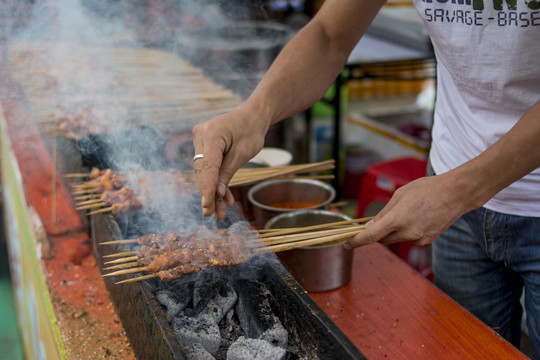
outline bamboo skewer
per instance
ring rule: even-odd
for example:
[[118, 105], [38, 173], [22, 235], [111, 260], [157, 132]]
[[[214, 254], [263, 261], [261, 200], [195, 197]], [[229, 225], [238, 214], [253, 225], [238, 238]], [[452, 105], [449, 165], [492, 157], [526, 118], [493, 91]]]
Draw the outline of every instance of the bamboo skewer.
[[124, 252], [116, 253], [105, 255], [104, 254], [103, 258], [111, 258], [127, 256], [135, 255], [138, 253], [135, 251], [126, 251]]
[[145, 265], [144, 267], [140, 267], [128, 269], [120, 270], [111, 273], [103, 274], [104, 277], [110, 276], [113, 276], [124, 275], [138, 272], [142, 272], [147, 271], [147, 267]]
[[334, 229], [311, 232], [302, 233], [271, 237], [264, 239], [263, 240], [265, 246], [269, 246], [288, 243], [294, 243], [306, 240], [317, 238], [327, 237], [335, 235], [346, 234], [355, 231], [357, 232], [366, 228], [364, 225], [358, 225], [356, 226], [352, 226]]
[[[231, 187], [243, 185], [258, 181], [286, 176], [292, 174], [298, 174], [329, 170], [335, 167], [335, 160], [328, 160], [323, 162], [306, 164], [292, 165], [254, 169], [239, 169], [232, 179], [229, 185]], [[87, 196], [99, 188], [101, 185], [97, 183], [87, 182], [83, 182], [70, 185], [74, 188], [73, 194]], [[329, 174], [327, 175], [310, 175], [298, 176], [298, 178], [313, 179], [332, 179], [335, 175]], [[72, 174], [65, 174], [64, 177], [76, 178], [77, 177], [88, 177], [90, 173], [74, 173]], [[183, 173], [189, 178], [192, 172], [187, 171]]]
[[[229, 186], [231, 187], [249, 184], [259, 181], [286, 176], [292, 174], [297, 174], [328, 170], [334, 168], [334, 160], [322, 161], [324, 162], [306, 164], [292, 165], [259, 169], [240, 169], [234, 176]], [[77, 205], [76, 210], [86, 210], [97, 209], [87, 213], [88, 216], [115, 211], [113, 206], [109, 206], [108, 202], [100, 200], [102, 191], [101, 184], [90, 181], [70, 184], [73, 187], [72, 194], [76, 196]], [[335, 177], [332, 175], [304, 175], [297, 178], [320, 179], [329, 179]], [[90, 173], [74, 173], [72, 174], [66, 174], [63, 176], [72, 178], [79, 177], [90, 177]], [[185, 172], [184, 175], [189, 180], [194, 176], [193, 173]]]
[[[314, 175], [310, 176], [306, 175], [299, 175], [294, 177], [294, 179], [303, 180], [331, 180], [335, 178], [336, 177], [332, 174], [328, 174], [330, 175]], [[289, 179], [288, 177], [284, 176], [280, 177], [276, 178], [278, 179]]]
[[149, 275], [145, 275], [137, 277], [124, 280], [114, 283], [117, 284], [121, 284], [125, 283], [136, 282], [147, 279], [159, 277], [158, 276], [157, 274], [151, 274]]
[[349, 238], [358, 234], [362, 229], [358, 229], [356, 230], [350, 231], [331, 236], [318, 237], [316, 238], [306, 240], [269, 246], [261, 248], [264, 251], [270, 250], [274, 252], [278, 252], [295, 249], [301, 247], [321, 245], [327, 243], [335, 241], [342, 240]]
[[[269, 251], [276, 252], [291, 250], [303, 247], [322, 245], [338, 241], [347, 239], [356, 235], [366, 228], [363, 222], [370, 220], [372, 217], [362, 218], [317, 225], [287, 229], [280, 229], [267, 233], [271, 236], [257, 240], [262, 240], [262, 242], [250, 244], [253, 249], [253, 254], [258, 254]], [[107, 277], [125, 275], [148, 271], [148, 266], [141, 266], [137, 252], [133, 251], [127, 251], [106, 255], [107, 258], [117, 258], [103, 263], [112, 265], [102, 270], [115, 270], [115, 271], [102, 275]], [[117, 284], [132, 282], [158, 277], [156, 273], [124, 280], [116, 283]], [[101, 245], [110, 244], [117, 244], [138, 242], [138, 239], [128, 239], [124, 240], [115, 240], [101, 243]]]
[[[107, 205], [107, 203], [101, 202], [100, 203], [90, 204], [82, 206], [79, 206], [74, 209], [76, 210], [87, 210], [91, 209], [100, 208]], [[92, 214], [87, 214], [90, 215]]]
[[99, 198], [95, 198], [93, 199], [82, 201], [76, 204], [80, 206], [95, 204], [99, 203], [106, 204], [104, 201]]
[[257, 230], [263, 239], [268, 237], [282, 235], [298, 233], [312, 231], [332, 227], [357, 223], [364, 223], [374, 218], [373, 216], [371, 217], [366, 217], [354, 219], [321, 224], [302, 227], [289, 228], [277, 229], [269, 229]]
[[89, 189], [98, 188], [102, 185], [101, 184], [95, 183], [85, 182], [87, 183], [75, 184], [71, 184], [72, 188], [77, 189]]
[[132, 267], [137, 266], [140, 264], [137, 262], [129, 262], [131, 263], [126, 263], [112, 266], [105, 268], [103, 268], [103, 270], [107, 270], [120, 269], [128, 268]]
[[127, 256], [129, 257], [120, 258], [115, 260], [111, 260], [104, 263], [105, 264], [115, 264], [127, 262], [140, 259], [137, 257], [139, 256]]
[[102, 213], [112, 212], [114, 209], [115, 208], [111, 206], [111, 207], [104, 208], [99, 210], [97, 210], [90, 212], [86, 215], [89, 215], [87, 216], [94, 215]]
[[82, 190], [77, 190], [72, 192], [73, 195], [86, 195], [93, 194], [97, 194], [99, 193], [95, 191], [97, 190], [89, 189], [84, 189]]
[[106, 245], [121, 244], [136, 243], [140, 240], [138, 239], [125, 239], [121, 240], [116, 240], [104, 242], [102, 242], [98, 245]]
[[232, 187], [250, 184], [259, 181], [266, 180], [278, 177], [295, 173], [305, 173], [309, 172], [322, 171], [334, 168], [334, 160], [330, 160], [322, 163], [307, 164], [299, 166], [292, 166], [281, 169], [267, 168], [270, 170], [260, 169], [255, 169], [249, 173], [248, 177], [241, 173], [234, 175], [228, 187]]
[[91, 194], [87, 195], [83, 195], [75, 197], [74, 200], [79, 201], [84, 201], [90, 199], [97, 199], [101, 197], [101, 194]]
[[83, 178], [88, 177], [89, 173], [70, 173], [68, 174], [64, 174], [63, 177], [68, 178]]

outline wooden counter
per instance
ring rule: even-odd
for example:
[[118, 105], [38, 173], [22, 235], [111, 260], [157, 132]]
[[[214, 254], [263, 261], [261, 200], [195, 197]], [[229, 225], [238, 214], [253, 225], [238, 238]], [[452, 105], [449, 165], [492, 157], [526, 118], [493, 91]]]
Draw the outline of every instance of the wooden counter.
[[386, 358], [393, 359], [526, 359], [526, 356], [450, 298], [394, 254], [379, 243], [355, 249], [352, 281], [340, 289], [327, 292], [309, 294], [368, 359]]

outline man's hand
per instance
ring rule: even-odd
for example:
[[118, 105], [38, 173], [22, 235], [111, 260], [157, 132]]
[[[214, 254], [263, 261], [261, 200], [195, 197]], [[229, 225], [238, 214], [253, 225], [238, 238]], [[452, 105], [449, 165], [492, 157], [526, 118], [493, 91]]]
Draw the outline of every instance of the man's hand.
[[445, 174], [437, 176], [426, 177], [415, 180], [397, 190], [389, 202], [379, 214], [367, 224], [366, 229], [347, 241], [345, 247], [352, 248], [377, 242], [388, 244], [400, 242], [410, 242], [417, 245], [426, 245], [432, 242], [456, 220], [467, 211], [464, 205], [463, 193], [456, 193], [459, 186], [453, 182], [451, 175]]
[[234, 203], [234, 198], [228, 186], [233, 176], [240, 167], [256, 155], [262, 148], [264, 144], [264, 138], [269, 125], [265, 122], [252, 118], [252, 113], [239, 108], [235, 111], [215, 118], [194, 127], [192, 132], [194, 140], [195, 154], [203, 154], [202, 158], [194, 161], [194, 167], [200, 192], [203, 215], [208, 216], [215, 214], [216, 219], [220, 220], [225, 218], [226, 212], [225, 205], [231, 207]]

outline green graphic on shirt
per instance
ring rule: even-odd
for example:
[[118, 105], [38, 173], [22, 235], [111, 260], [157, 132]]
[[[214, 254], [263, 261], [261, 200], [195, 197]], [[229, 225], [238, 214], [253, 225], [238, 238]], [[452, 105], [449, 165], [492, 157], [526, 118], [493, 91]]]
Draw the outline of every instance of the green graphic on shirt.
[[540, 0], [525, 0], [526, 5], [531, 9], [535, 10], [540, 9]]
[[476, 10], [483, 10], [484, 8], [484, 0], [473, 0], [473, 9]]
[[506, 2], [509, 10], [517, 10], [517, 0], [494, 0], [494, 6], [495, 10], [503, 10], [503, 2]]
[[[504, 7], [505, 2], [507, 7], [510, 10], [517, 10], [517, 0], [493, 0], [493, 5], [495, 10], [502, 11]], [[523, 0], [529, 9], [535, 10], [540, 9], [540, 0]], [[473, 10], [484, 10], [484, 0], [473, 0]]]

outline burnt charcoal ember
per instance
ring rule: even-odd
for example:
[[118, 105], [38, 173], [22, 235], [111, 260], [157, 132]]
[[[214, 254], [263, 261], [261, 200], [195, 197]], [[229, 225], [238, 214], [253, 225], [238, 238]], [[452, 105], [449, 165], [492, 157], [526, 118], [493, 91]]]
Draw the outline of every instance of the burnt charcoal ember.
[[234, 309], [230, 309], [220, 323], [218, 324], [220, 328], [222, 338], [222, 342], [221, 347], [216, 357], [218, 359], [226, 359], [227, 351], [231, 344], [235, 341], [241, 336], [245, 335], [240, 325]]
[[239, 323], [234, 309], [230, 309], [227, 313], [223, 320], [219, 323], [221, 330], [222, 335], [222, 339], [231, 343], [239, 337], [245, 334], [244, 333]]
[[186, 348], [195, 344], [200, 344], [209, 353], [213, 356], [218, 352], [221, 344], [221, 340], [220, 329], [213, 319], [209, 316], [202, 316], [192, 317], [181, 314], [174, 317], [172, 324], [173, 330], [178, 341], [182, 348]]
[[287, 351], [280, 347], [275, 346], [264, 340], [253, 339], [242, 336], [230, 346], [227, 352], [227, 360], [276, 360], [283, 359]]
[[220, 279], [217, 281], [201, 281], [196, 284], [193, 293], [193, 314], [203, 314], [211, 316], [214, 319], [216, 323], [219, 323], [228, 311], [236, 304], [238, 297], [236, 292], [229, 281], [225, 279]]
[[286, 349], [288, 342], [288, 333], [279, 319], [273, 312], [267, 297], [271, 295], [269, 291], [264, 284], [258, 281], [244, 280], [239, 280], [237, 290], [239, 296], [236, 309], [240, 323], [247, 337], [255, 339], [267, 340], [270, 344]]
[[214, 272], [204, 272], [200, 274], [200, 278], [194, 283], [193, 294], [193, 308], [203, 308], [215, 292], [219, 291], [221, 284], [227, 280], [223, 279], [214, 279]]
[[219, 323], [231, 308], [236, 304], [238, 297], [236, 291], [232, 288], [231, 284], [227, 282], [225, 287], [221, 289], [219, 292], [215, 292], [213, 296], [201, 312], [201, 314], [207, 315], [213, 318], [216, 323]]
[[198, 343], [195, 343], [190, 345], [183, 349], [186, 356], [187, 360], [215, 360], [217, 359], [208, 352], [206, 350], [202, 345]]
[[155, 293], [157, 299], [159, 303], [166, 307], [166, 320], [170, 323], [175, 316], [186, 307], [190, 300], [190, 298], [185, 296], [184, 297], [180, 294], [174, 293], [168, 290], [160, 290]]

